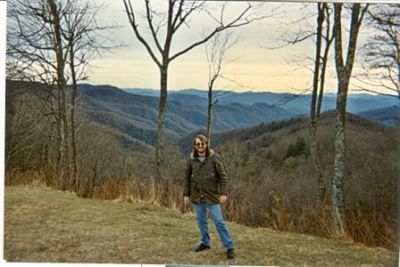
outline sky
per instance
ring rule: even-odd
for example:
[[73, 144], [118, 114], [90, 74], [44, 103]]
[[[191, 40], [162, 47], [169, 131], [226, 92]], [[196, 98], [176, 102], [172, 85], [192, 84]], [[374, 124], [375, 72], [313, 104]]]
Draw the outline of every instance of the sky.
[[[254, 17], [267, 16], [267, 18], [235, 29], [231, 32], [232, 38], [237, 40], [234, 46], [230, 47], [226, 52], [221, 74], [223, 78], [218, 79], [214, 88], [239, 92], [250, 91], [266, 91], [299, 93], [310, 92], [312, 83], [312, 73], [314, 50], [314, 43], [311, 39], [296, 45], [290, 45], [277, 49], [271, 49], [282, 44], [282, 39], [284, 35], [292, 34], [301, 30], [314, 30], [316, 17], [310, 15], [316, 13], [316, 3], [308, 3], [307, 8], [304, 3], [293, 2], [251, 2], [252, 8], [250, 12]], [[158, 68], [144, 47], [136, 38], [130, 24], [124, 7], [123, 0], [95, 0], [94, 3], [102, 2], [106, 6], [98, 14], [97, 18], [100, 25], [118, 25], [118, 28], [104, 32], [103, 35], [110, 40], [107, 44], [116, 46], [90, 61], [91, 66], [88, 82], [94, 84], [107, 84], [123, 88], [146, 88], [159, 89], [160, 80]], [[204, 44], [178, 58], [170, 64], [168, 86], [170, 91], [189, 88], [206, 89], [209, 77]], [[181, 28], [174, 38], [172, 46], [172, 54], [200, 39], [216, 27], [215, 22], [204, 12], [193, 14], [189, 23]], [[241, 0], [229, 3], [225, 13], [224, 21], [234, 18], [249, 4]], [[146, 33], [146, 23], [143, 19], [144, 9], [142, 0], [131, 0], [135, 8], [140, 30], [147, 40], [151, 38]], [[337, 83], [335, 69], [333, 65], [333, 46], [331, 52], [331, 64], [328, 70], [326, 92], [336, 92]], [[209, 1], [206, 6], [207, 10], [215, 15], [221, 10], [222, 1]], [[160, 12], [165, 10], [167, 0], [151, 0], [152, 5]], [[362, 30], [360, 40], [364, 40], [369, 33]], [[309, 16], [307, 22], [300, 21], [300, 16]], [[356, 61], [355, 71], [359, 68]]]
[[[300, 92], [311, 87], [312, 74], [310, 70], [302, 66], [308, 57], [312, 56], [314, 52], [312, 41], [279, 49], [269, 49], [279, 45], [281, 39], [284, 34], [301, 27], [301, 23], [294, 23], [298, 19], [299, 9], [302, 15], [312, 11], [315, 7], [304, 9], [303, 3], [252, 3], [255, 16], [271, 15], [271, 10], [275, 10], [272, 16], [231, 31], [234, 39], [238, 40], [233, 46], [227, 50], [222, 68], [222, 78], [217, 81], [216, 89], [240, 91], [255, 91]], [[124, 45], [123, 47], [115, 48], [92, 61], [93, 68], [90, 74], [90, 82], [97, 84], [110, 84], [124, 88], [159, 88], [159, 70], [143, 46], [135, 37], [124, 9], [123, 1], [108, 0], [103, 2], [108, 5], [99, 15], [100, 23], [124, 26], [108, 34], [116, 42]], [[208, 68], [204, 46], [202, 45], [172, 62], [169, 71], [169, 90], [191, 88], [206, 89], [208, 81]], [[204, 34], [214, 29], [215, 25], [210, 17], [203, 14], [195, 14], [191, 19], [190, 24], [175, 36], [172, 50], [177, 51], [196, 40], [200, 40]], [[238, 15], [240, 11], [247, 7], [247, 2], [229, 3], [226, 12], [226, 21]], [[221, 2], [211, 2], [206, 8], [220, 10]], [[335, 90], [334, 78], [332, 74], [329, 81], [331, 89]], [[154, 7], [164, 7], [163, 1], [155, 1]], [[138, 4], [138, 17], [143, 14]], [[135, 7], [140, 1], [133, 1]], [[145, 25], [143, 19], [138, 25]], [[141, 26], [142, 33], [146, 28]]]
[[[224, 78], [219, 78], [214, 88], [224, 90], [232, 90], [237, 92], [252, 91], [266, 91], [299, 93], [310, 92], [312, 84], [312, 73], [314, 50], [314, 41], [311, 39], [295, 45], [290, 45], [277, 49], [271, 49], [282, 45], [283, 36], [292, 34], [301, 30], [315, 30], [316, 18], [310, 14], [316, 14], [316, 3], [309, 3], [305, 8], [305, 3], [287, 2], [252, 2], [253, 7], [251, 12], [255, 17], [266, 16], [268, 17], [231, 31], [232, 38], [237, 40], [234, 46], [230, 47], [226, 52], [221, 74]], [[122, 47], [115, 48], [92, 61], [92, 66], [89, 83], [98, 84], [109, 84], [122, 88], [145, 88], [160, 89], [159, 71], [142, 44], [136, 39], [127, 17], [122, 0], [102, 0], [108, 6], [99, 13], [99, 23], [106, 25], [121, 25], [117, 30], [110, 31], [106, 34], [117, 44], [123, 44]], [[170, 64], [168, 86], [170, 91], [189, 88], [206, 89], [209, 77], [204, 44], [175, 60]], [[207, 33], [214, 29], [216, 25], [211, 18], [203, 13], [192, 15], [189, 24], [176, 34], [172, 46], [173, 53], [200, 39]], [[337, 91], [337, 83], [333, 57], [333, 44], [331, 50], [331, 63], [328, 69], [325, 91], [333, 93]], [[235, 17], [249, 5], [243, 1], [229, 3], [225, 13], [225, 22]], [[146, 23], [143, 19], [144, 9], [141, 5], [142, 1], [134, 0], [133, 2], [141, 32], [148, 41], [150, 36], [146, 34]], [[207, 5], [207, 10], [216, 14], [221, 10], [222, 1], [210, 1]], [[159, 11], [165, 10], [165, 0], [153, 0], [153, 6]], [[372, 34], [362, 28], [359, 44], [365, 41], [367, 36]], [[307, 21], [300, 21], [301, 16], [309, 17]], [[360, 68], [356, 61], [354, 73]]]

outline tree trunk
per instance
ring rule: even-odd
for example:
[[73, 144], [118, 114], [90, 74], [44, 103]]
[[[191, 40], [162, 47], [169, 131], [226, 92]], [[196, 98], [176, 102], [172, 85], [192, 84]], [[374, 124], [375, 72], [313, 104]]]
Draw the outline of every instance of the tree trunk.
[[[320, 77], [319, 86], [319, 90], [317, 104], [315, 118], [315, 133], [311, 133], [315, 138], [316, 142], [311, 144], [311, 153], [315, 153], [314, 163], [316, 167], [317, 173], [318, 194], [318, 198], [321, 203], [325, 203], [326, 185], [323, 178], [323, 169], [321, 161], [321, 153], [320, 146], [316, 138], [318, 122], [320, 118], [321, 111], [323, 100], [325, 81], [327, 63], [328, 61], [329, 51], [332, 39], [330, 39], [330, 28], [329, 17], [325, 15], [325, 21], [327, 22], [326, 31], [326, 43], [324, 53], [322, 57], [322, 63]], [[327, 4], [323, 3], [322, 12], [327, 12], [328, 8]]]
[[66, 104], [67, 106], [66, 95], [66, 85], [65, 80], [61, 82], [61, 110], [63, 130], [63, 137], [64, 155], [64, 159], [63, 166], [65, 174], [64, 177], [64, 183], [63, 190], [66, 190], [69, 182], [70, 180], [70, 156], [69, 141], [68, 120], [67, 113], [67, 109]]
[[337, 236], [345, 236], [345, 230], [343, 221], [344, 215], [344, 202], [343, 185], [343, 181], [345, 173], [345, 136], [346, 104], [346, 94], [341, 91], [345, 88], [343, 84], [339, 83], [339, 93], [337, 97], [336, 124], [335, 131], [336, 129], [335, 142], [335, 157], [334, 168], [335, 172], [332, 185], [332, 200], [334, 220], [334, 229]]
[[324, 3], [323, 6], [323, 12], [325, 12], [325, 22], [327, 23], [325, 36], [326, 39], [326, 43], [324, 53], [322, 59], [322, 63], [320, 79], [320, 84], [318, 101], [317, 106], [317, 119], [321, 118], [320, 117], [322, 104], [323, 102], [323, 98], [325, 82], [326, 70], [327, 66], [330, 47], [333, 39], [331, 35], [331, 25], [329, 15], [329, 9], [328, 5]]
[[61, 165], [62, 173], [61, 177], [63, 181], [62, 184], [62, 189], [66, 190], [67, 185], [70, 176], [69, 147], [68, 141], [69, 137], [68, 130], [68, 126], [66, 92], [66, 80], [64, 75], [65, 67], [65, 63], [63, 53], [63, 49], [61, 27], [59, 14], [58, 8], [54, 0], [47, 0], [48, 5], [52, 16], [52, 24], [54, 32], [55, 43], [55, 47], [57, 62], [57, 79], [59, 106], [60, 118], [61, 122], [60, 124], [61, 128], [59, 133], [60, 135], [60, 148], [59, 150], [61, 154]]
[[321, 155], [320, 150], [319, 143], [317, 139], [317, 126], [316, 122], [312, 125], [310, 125], [311, 148], [311, 153], [313, 157], [315, 170], [316, 171], [317, 185], [318, 186], [317, 191], [317, 198], [319, 203], [324, 203], [325, 201], [326, 186], [324, 181], [323, 174], [323, 170], [321, 160]]
[[160, 69], [161, 82], [160, 91], [159, 113], [158, 124], [157, 136], [156, 153], [156, 169], [154, 181], [154, 193], [156, 198], [160, 196], [161, 190], [161, 186], [163, 183], [162, 169], [163, 155], [163, 149], [165, 142], [165, 123], [167, 108], [167, 99], [168, 69], [168, 64], [163, 64]]
[[212, 145], [211, 144], [211, 129], [212, 117], [213, 99], [213, 86], [214, 82], [218, 76], [216, 75], [214, 75], [209, 84], [208, 93], [208, 111], [207, 128], [207, 132], [208, 146]]
[[57, 182], [57, 186], [63, 189], [63, 184], [64, 170], [62, 164], [64, 161], [64, 145], [63, 147], [64, 139], [62, 127], [62, 123], [60, 115], [61, 111], [61, 99], [60, 92], [57, 92], [57, 103], [58, 105], [56, 117], [57, 137], [57, 159], [56, 168]]
[[76, 142], [76, 110], [77, 104], [76, 106], [77, 100], [77, 82], [74, 61], [74, 48], [73, 43], [74, 37], [72, 35], [69, 42], [70, 68], [72, 81], [72, 94], [71, 119], [71, 134], [72, 156], [72, 160], [73, 166], [70, 186], [75, 192], [79, 192], [78, 183], [77, 151]]
[[344, 63], [342, 45], [342, 37], [341, 16], [342, 4], [334, 4], [334, 10], [335, 22], [334, 26], [335, 46], [335, 59], [338, 82], [338, 88], [336, 110], [336, 118], [335, 153], [335, 172], [332, 185], [332, 209], [334, 221], [335, 234], [340, 237], [345, 235], [344, 217], [344, 212], [345, 206], [343, 190], [343, 182], [345, 174], [345, 132], [346, 112], [347, 98], [350, 79], [355, 57], [358, 33], [360, 28], [363, 15], [366, 11], [366, 7], [360, 15], [361, 4], [353, 4], [352, 9], [352, 16], [346, 62]]
[[316, 50], [314, 71], [313, 78], [313, 89], [311, 102], [310, 119], [309, 131], [311, 142], [311, 154], [314, 160], [314, 165], [316, 173], [317, 183], [317, 198], [320, 203], [324, 203], [326, 188], [324, 183], [322, 166], [321, 159], [317, 137], [317, 126], [318, 122], [319, 114], [317, 116], [317, 105], [318, 85], [320, 65], [321, 52], [322, 40], [322, 30], [324, 19], [324, 8], [325, 4], [318, 3], [317, 33]]
[[338, 80], [338, 88], [336, 110], [336, 122], [335, 129], [336, 133], [335, 138], [335, 150], [334, 173], [332, 184], [332, 208], [335, 234], [338, 236], [344, 236], [345, 232], [343, 222], [344, 217], [343, 212], [344, 205], [343, 186], [342, 182], [344, 175], [345, 160], [344, 156], [345, 150], [345, 134], [344, 130], [345, 124], [345, 112], [343, 115], [343, 108], [345, 104], [345, 93], [346, 88], [343, 87], [344, 71], [343, 55], [342, 51], [341, 24], [341, 12], [342, 4], [335, 4], [335, 22], [334, 26], [335, 36], [335, 57]]

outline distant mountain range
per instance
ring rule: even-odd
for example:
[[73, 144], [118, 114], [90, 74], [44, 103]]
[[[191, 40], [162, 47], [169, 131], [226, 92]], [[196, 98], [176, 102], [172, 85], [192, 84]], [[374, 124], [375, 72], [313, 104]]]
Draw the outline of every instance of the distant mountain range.
[[[217, 91], [213, 92], [219, 100], [217, 104], [222, 106], [234, 103], [238, 103], [243, 106], [252, 107], [255, 105], [267, 104], [269, 108], [277, 108], [285, 114], [280, 117], [272, 117], [275, 115], [271, 113], [267, 121], [280, 120], [278, 119], [299, 116], [308, 116], [310, 108], [311, 95], [307, 94], [303, 95], [298, 95], [287, 93], [259, 92], [245, 92], [241, 93], [226, 91]], [[395, 97], [368, 94], [366, 93], [350, 94], [348, 97], [348, 112], [359, 115], [362, 117], [372, 120], [387, 126], [394, 127], [400, 125], [400, 99]], [[185, 100], [195, 103], [207, 104], [208, 92], [204, 90], [194, 89], [186, 89], [178, 91], [169, 91], [169, 99]], [[332, 93], [328, 93], [324, 97], [322, 108], [322, 112], [335, 109], [336, 103], [336, 95]], [[144, 95], [158, 97], [160, 91], [152, 89], [131, 88], [123, 90], [132, 94]]]
[[[142, 94], [137, 94], [129, 93], [116, 87], [105, 85], [98, 86], [87, 84], [81, 84], [79, 87], [82, 97], [80, 108], [85, 116], [90, 120], [100, 124], [107, 125], [118, 130], [122, 133], [148, 144], [154, 144], [156, 140], [156, 132], [158, 121], [158, 114], [159, 98], [151, 95], [155, 92], [141, 91]], [[215, 105], [213, 114], [214, 118], [212, 126], [214, 131], [221, 131], [244, 127], [261, 123], [287, 119], [297, 115], [277, 106], [271, 105], [264, 103], [254, 103], [250, 105], [244, 104], [237, 102], [222, 102]], [[180, 92], [178, 93], [173, 93], [169, 96], [167, 117], [166, 121], [167, 137], [173, 142], [185, 135], [196, 130], [206, 128], [207, 118], [207, 99], [203, 97]]]
[[[149, 89], [122, 89], [108, 85], [100, 85], [80, 84], [79, 91], [78, 111], [80, 115], [88, 121], [112, 129], [116, 136], [125, 147], [137, 149], [144, 151], [153, 147], [157, 139], [158, 113], [159, 102], [158, 91]], [[260, 93], [252, 92], [241, 93], [220, 91], [216, 91], [217, 101], [214, 107], [212, 128], [214, 132], [221, 132], [231, 130], [238, 130], [249, 127], [296, 118], [307, 117], [309, 108], [310, 95], [296, 96], [292, 94], [264, 92]], [[200, 130], [204, 132], [206, 128], [207, 118], [207, 91], [192, 89], [177, 91], [170, 91], [168, 98], [168, 110], [166, 120], [166, 139], [168, 143], [176, 143], [187, 135]], [[377, 96], [365, 94], [359, 95], [350, 95], [348, 104], [350, 112], [390, 127], [396, 127], [400, 125], [400, 117], [399, 100], [393, 97]], [[23, 82], [7, 81], [7, 96], [17, 88], [31, 87]], [[324, 102], [324, 110], [334, 109], [335, 99], [334, 95], [326, 95]], [[7, 104], [7, 114], [12, 115], [12, 105]]]
[[400, 105], [395, 105], [397, 106], [391, 106], [382, 108], [374, 109], [359, 113], [360, 116], [368, 119], [382, 124], [391, 127], [396, 127], [400, 125]]
[[[81, 102], [81, 107], [88, 119], [117, 130], [124, 136], [128, 136], [139, 142], [149, 145], [154, 145], [157, 139], [158, 112], [159, 100], [158, 91], [150, 89], [121, 89], [108, 85], [99, 85], [81, 84], [79, 88], [85, 100]], [[295, 95], [287, 93], [257, 92], [249, 92], [241, 93], [221, 91], [214, 91], [217, 99], [213, 112], [213, 131], [221, 132], [275, 121], [281, 121], [291, 118], [308, 116], [309, 111], [310, 95]], [[173, 143], [190, 133], [201, 129], [205, 131], [207, 120], [207, 91], [194, 89], [188, 89], [179, 91], [170, 91], [168, 98], [168, 109], [166, 121], [166, 130], [167, 140]], [[348, 97], [348, 111], [366, 118], [391, 127], [400, 125], [399, 105], [400, 101], [396, 97], [379, 96], [367, 94], [353, 94]], [[335, 108], [336, 97], [332, 94], [327, 94], [324, 99], [323, 108], [324, 112]]]

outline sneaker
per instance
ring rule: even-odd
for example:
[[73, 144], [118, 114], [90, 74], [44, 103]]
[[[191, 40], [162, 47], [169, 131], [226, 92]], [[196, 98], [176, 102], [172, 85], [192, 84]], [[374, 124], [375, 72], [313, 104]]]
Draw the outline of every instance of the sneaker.
[[194, 251], [197, 252], [204, 251], [202, 250], [210, 249], [210, 246], [206, 245], [205, 246], [202, 242], [200, 245], [196, 247]]
[[234, 248], [229, 248], [231, 249], [227, 249], [227, 258], [229, 259], [233, 259], [235, 256], [234, 252]]

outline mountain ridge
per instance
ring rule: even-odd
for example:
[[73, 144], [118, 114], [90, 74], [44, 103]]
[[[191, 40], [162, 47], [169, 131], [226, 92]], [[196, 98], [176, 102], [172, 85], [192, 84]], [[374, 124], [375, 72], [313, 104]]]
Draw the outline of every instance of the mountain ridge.
[[[121, 124], [138, 124], [135, 128], [148, 129], [147, 135], [150, 136], [143, 141], [144, 134], [139, 134], [132, 136], [149, 144], [155, 144], [156, 140], [156, 132], [158, 121], [158, 109], [159, 101], [157, 97], [128, 93], [123, 90], [113, 86], [105, 85], [103, 86], [80, 84], [79, 89], [88, 100], [82, 110], [92, 110], [96, 109], [97, 112], [86, 113], [90, 119], [102, 124], [117, 128], [124, 133], [131, 135], [133, 134], [132, 127], [127, 125], [124, 127], [114, 122], [122, 120], [113, 118], [112, 113], [119, 117], [124, 117], [126, 123]], [[172, 93], [169, 98], [166, 123], [167, 139], [173, 142], [177, 140], [182, 136], [199, 129], [205, 129], [207, 121], [207, 99], [181, 93], [177, 94]], [[251, 106], [246, 106], [240, 103], [230, 102], [216, 105], [214, 106], [214, 115], [213, 130], [222, 131], [265, 122], [284, 119], [293, 116], [293, 114], [279, 107], [272, 106], [264, 103], [257, 103]], [[90, 107], [93, 103], [96, 107]]]
[[[125, 144], [142, 143], [141, 147], [154, 146], [157, 139], [159, 97], [128, 93], [123, 89], [110, 85], [79, 84], [80, 99], [78, 103], [78, 113], [88, 120], [103, 126], [112, 128], [119, 132], [119, 137]], [[298, 103], [292, 103], [293, 109], [288, 109], [281, 105], [275, 105], [260, 98], [251, 100], [252, 92], [248, 101], [244, 101], [238, 96], [243, 96], [247, 93], [222, 93], [215, 91], [216, 95], [220, 94], [220, 99], [214, 107], [212, 128], [213, 132], [229, 131], [235, 129], [239, 129], [275, 121], [280, 121], [298, 117], [306, 117], [308, 112], [308, 100], [304, 98]], [[181, 92], [171, 91], [169, 95], [168, 108], [166, 119], [166, 139], [168, 143], [175, 143], [182, 138], [193, 132], [206, 129], [207, 120], [207, 98], [190, 94], [195, 93], [207, 94], [206, 90], [202, 92], [195, 89], [188, 89]], [[381, 101], [380, 107], [372, 113], [373, 108], [369, 108], [370, 112], [359, 113], [363, 117], [394, 127], [400, 125], [399, 115], [393, 116], [398, 111], [396, 105], [391, 106]], [[30, 91], [26, 83], [15, 81], [7, 81], [7, 97], [13, 94], [13, 90], [26, 92], [36, 94], [40, 86], [34, 85], [36, 91]], [[349, 106], [356, 105], [368, 106], [368, 101], [374, 101], [368, 96], [364, 95], [360, 98], [366, 98], [367, 102], [361, 100], [353, 105], [350, 100]], [[11, 112], [12, 108], [9, 104], [6, 112]], [[287, 94], [280, 94], [286, 97], [291, 96]], [[384, 103], [386, 107], [381, 107]]]
[[[307, 116], [310, 108], [311, 95], [309, 94], [298, 95], [289, 93], [265, 92], [255, 92], [251, 91], [243, 92], [239, 92], [215, 90], [213, 95], [221, 99], [220, 103], [239, 103], [246, 106], [250, 106], [259, 103], [263, 103], [280, 108], [292, 114], [291, 116]], [[369, 119], [374, 119], [373, 116], [369, 118], [369, 110], [380, 109], [384, 112], [383, 108], [399, 105], [400, 101], [397, 97], [392, 97], [388, 96], [364, 93], [355, 93], [348, 96], [348, 112], [360, 115]], [[206, 101], [208, 92], [205, 90], [195, 89], [186, 89], [170, 91], [169, 93], [170, 97], [175, 97], [179, 95], [194, 96], [198, 97], [204, 101]], [[335, 109], [336, 103], [336, 93], [325, 93], [322, 108], [322, 112]], [[400, 121], [396, 120], [388, 122], [387, 124], [385, 120], [376, 119], [374, 120], [391, 127], [400, 125]], [[146, 91], [131, 88], [127, 90], [131, 93], [135, 92], [139, 94], [146, 94]], [[156, 92], [158, 90], [152, 89], [145, 89]], [[380, 116], [373, 115], [378, 118]]]

